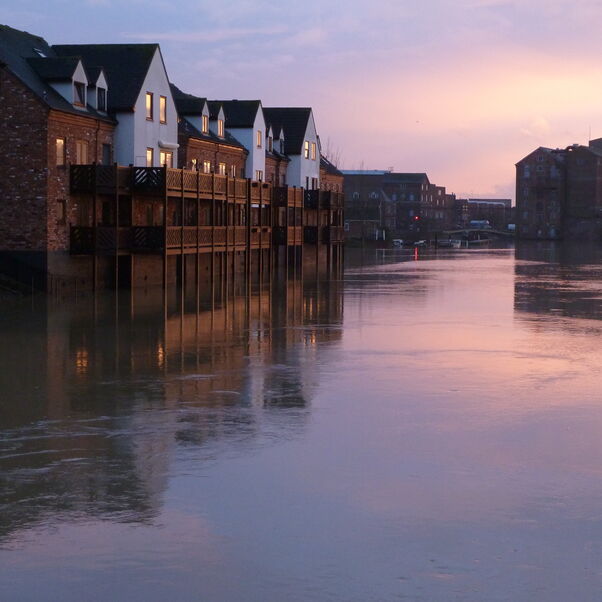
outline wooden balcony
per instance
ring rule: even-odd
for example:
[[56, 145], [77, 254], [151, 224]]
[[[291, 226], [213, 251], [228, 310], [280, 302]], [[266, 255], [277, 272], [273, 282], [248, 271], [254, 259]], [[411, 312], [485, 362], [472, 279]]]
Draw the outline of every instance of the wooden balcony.
[[303, 208], [303, 189], [294, 187], [275, 187], [273, 190], [273, 201], [276, 206], [285, 207], [290, 207]]
[[114, 194], [118, 192], [122, 194], [141, 194], [161, 197], [172, 196], [191, 198], [226, 200], [233, 202], [247, 202], [248, 188], [250, 183], [252, 200], [266, 204], [271, 202], [271, 187], [268, 183], [252, 182], [243, 178], [233, 178], [216, 174], [207, 174], [196, 171], [161, 167], [123, 167], [115, 165], [108, 166], [93, 164], [89, 165], [72, 165], [70, 169], [70, 189], [72, 193], [105, 194]]
[[145, 252], [155, 253], [164, 251], [169, 254], [237, 250], [270, 248], [272, 244], [272, 228], [268, 226], [198, 226], [169, 226], [165, 229], [161, 226], [105, 227], [91, 227], [73, 226], [70, 230], [70, 252], [75, 255], [140, 253]]
[[344, 230], [342, 226], [323, 226], [321, 233], [321, 242], [328, 245], [339, 244], [344, 244]]
[[317, 209], [334, 210], [343, 209], [344, 205], [344, 194], [339, 192], [320, 190], [306, 190], [304, 196], [304, 206], [308, 209]]

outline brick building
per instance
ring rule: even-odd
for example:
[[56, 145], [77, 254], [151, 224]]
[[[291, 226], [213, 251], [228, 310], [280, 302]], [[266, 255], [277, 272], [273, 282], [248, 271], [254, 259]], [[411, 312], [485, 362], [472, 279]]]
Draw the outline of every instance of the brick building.
[[0, 120], [0, 270], [41, 288], [56, 289], [56, 283], [88, 287], [181, 283], [204, 273], [232, 275], [255, 266], [261, 278], [276, 256], [300, 261], [302, 244], [315, 245], [316, 256], [340, 257], [342, 238], [342, 193], [332, 190], [319, 190], [317, 135], [311, 109], [274, 109], [267, 130], [261, 101], [210, 101], [184, 92], [170, 84], [158, 44], [48, 45], [42, 38], [0, 25], [0, 100], [3, 110]]
[[0, 257], [4, 271], [17, 278], [34, 281], [37, 286], [46, 287], [47, 273], [64, 272], [69, 244], [69, 223], [88, 218], [89, 207], [69, 201], [69, 164], [96, 163], [111, 163], [113, 154], [115, 122], [108, 114], [106, 105], [107, 85], [102, 70], [88, 67], [80, 58], [60, 56], [41, 37], [0, 25], [0, 104], [3, 108], [0, 118], [0, 199]]
[[467, 200], [468, 218], [468, 222], [473, 221], [487, 221], [493, 229], [502, 230], [506, 230], [508, 225], [512, 219], [512, 204], [511, 199], [495, 199], [471, 198]]
[[[455, 195], [447, 193], [445, 188], [431, 183], [426, 173], [400, 173], [385, 171], [343, 171], [344, 177], [345, 205], [346, 220], [366, 220], [372, 223], [378, 222], [379, 226], [387, 232], [389, 238], [422, 238], [455, 225]], [[349, 231], [353, 231], [350, 224]], [[357, 224], [354, 229], [359, 230]]]

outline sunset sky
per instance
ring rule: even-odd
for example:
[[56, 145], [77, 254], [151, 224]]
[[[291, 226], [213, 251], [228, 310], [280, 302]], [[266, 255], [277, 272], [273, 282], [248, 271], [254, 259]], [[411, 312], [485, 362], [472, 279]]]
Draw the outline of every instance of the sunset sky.
[[50, 43], [159, 42], [172, 81], [187, 91], [212, 98], [261, 98], [265, 106], [313, 106], [323, 145], [339, 151], [343, 169], [380, 169], [392, 167], [397, 171], [427, 171], [431, 180], [462, 196], [514, 196], [514, 163], [538, 146], [565, 146], [574, 142], [587, 143], [590, 130], [593, 137], [602, 137], [602, 2], [595, 0], [310, 0], [276, 3], [265, 0], [181, 0], [172, 3], [165, 0], [23, 0], [2, 5], [0, 22], [44, 36]]

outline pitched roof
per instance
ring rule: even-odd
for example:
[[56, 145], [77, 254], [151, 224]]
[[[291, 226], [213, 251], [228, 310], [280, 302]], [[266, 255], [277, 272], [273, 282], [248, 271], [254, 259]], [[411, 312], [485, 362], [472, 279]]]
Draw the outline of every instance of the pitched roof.
[[223, 105], [220, 101], [208, 101], [208, 106], [210, 114], [210, 120], [214, 121], [218, 119], [220, 110], [221, 110]]
[[285, 139], [285, 152], [289, 155], [295, 155], [302, 154], [306, 131], [311, 113], [311, 108], [264, 108], [264, 114], [266, 122], [272, 126], [274, 130], [283, 130]]
[[220, 101], [210, 101], [213, 103], [219, 102], [223, 107], [226, 120], [226, 128], [248, 128], [253, 127], [257, 113], [261, 108], [261, 100], [222, 100]]
[[320, 168], [325, 170], [328, 174], [342, 177], [344, 174], [330, 161], [325, 157], [321, 154], [320, 161]]
[[60, 56], [81, 56], [86, 65], [103, 67], [109, 87], [108, 101], [109, 111], [130, 111], [134, 108], [152, 60], [156, 52], [159, 48], [159, 44], [83, 44], [81, 45], [53, 45], [53, 50]]
[[[46, 106], [61, 111], [79, 115], [85, 115], [106, 121], [114, 122], [110, 118], [97, 112], [90, 105], [84, 109], [77, 109], [57, 92], [40, 73], [44, 73], [45, 67], [42, 66], [42, 61], [56, 59], [57, 55], [51, 46], [42, 38], [24, 31], [17, 30], [6, 25], [0, 25], [0, 63], [4, 63], [7, 69], [40, 99]], [[50, 74], [60, 72], [57, 63], [53, 62], [53, 67], [48, 69]], [[41, 59], [33, 62], [33, 66], [30, 59]], [[65, 62], [61, 68], [65, 67]]]
[[178, 88], [175, 84], [171, 83], [170, 85], [177, 111], [181, 115], [201, 115], [204, 108], [207, 102], [206, 98], [198, 97], [184, 92]]
[[27, 61], [38, 75], [46, 81], [58, 81], [71, 80], [80, 61], [78, 57], [51, 57], [43, 58], [39, 57], [35, 57], [28, 58]]
[[226, 145], [242, 149], [245, 153], [249, 153], [246, 149], [236, 138], [226, 131], [223, 138], [217, 136], [214, 132], [210, 131], [206, 133], [203, 133], [193, 126], [190, 122], [184, 118], [179, 120], [178, 129], [179, 134], [200, 140], [220, 144]]

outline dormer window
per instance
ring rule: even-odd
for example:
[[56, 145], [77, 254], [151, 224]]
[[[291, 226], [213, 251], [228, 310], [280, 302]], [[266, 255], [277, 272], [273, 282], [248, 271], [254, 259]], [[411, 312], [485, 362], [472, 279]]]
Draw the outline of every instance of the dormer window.
[[74, 96], [73, 104], [80, 106], [86, 106], [86, 84], [79, 82], [74, 82], [73, 86]]
[[33, 48], [34, 52], [40, 57], [42, 58], [46, 58], [46, 54], [41, 50], [37, 48]]
[[224, 120], [222, 119], [218, 119], [218, 136], [220, 137], [224, 137]]
[[270, 136], [268, 138], [268, 150], [269, 152], [273, 152], [273, 138], [274, 137]]
[[260, 130], [257, 131], [256, 140], [256, 144], [257, 148], [262, 148], [263, 144], [263, 138], [262, 131]]
[[206, 115], [202, 115], [202, 133], [208, 133], [209, 129], [209, 117]]
[[97, 110], [99, 111], [106, 112], [107, 108], [107, 100], [106, 96], [107, 92], [104, 88], [97, 88]]

